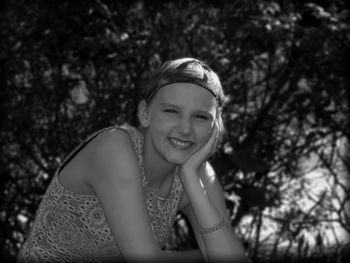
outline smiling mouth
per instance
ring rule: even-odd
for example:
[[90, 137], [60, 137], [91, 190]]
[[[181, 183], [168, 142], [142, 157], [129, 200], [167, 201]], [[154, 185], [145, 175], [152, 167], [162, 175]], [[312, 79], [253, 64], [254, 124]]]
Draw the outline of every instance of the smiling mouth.
[[170, 144], [174, 147], [181, 150], [188, 150], [193, 144], [193, 143], [189, 141], [185, 141], [174, 138], [169, 138]]

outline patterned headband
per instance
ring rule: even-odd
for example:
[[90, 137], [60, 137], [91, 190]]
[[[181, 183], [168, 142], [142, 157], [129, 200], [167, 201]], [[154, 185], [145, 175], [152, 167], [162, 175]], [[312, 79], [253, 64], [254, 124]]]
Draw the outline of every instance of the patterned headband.
[[146, 102], [148, 105], [148, 103], [152, 98], [158, 91], [159, 90], [163, 87], [171, 84], [180, 83], [187, 83], [194, 84], [203, 88], [210, 92], [216, 99], [220, 107], [223, 106], [220, 104], [222, 104], [220, 99], [217, 94], [216, 94], [209, 88], [205, 85], [201, 83], [196, 81], [186, 80], [184, 81], [177, 81], [167, 82], [163, 84], [162, 84], [156, 88], [147, 96]]

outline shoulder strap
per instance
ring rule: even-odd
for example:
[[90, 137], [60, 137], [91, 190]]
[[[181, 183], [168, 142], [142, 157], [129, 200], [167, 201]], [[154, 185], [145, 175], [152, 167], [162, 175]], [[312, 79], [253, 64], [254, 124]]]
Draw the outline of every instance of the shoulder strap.
[[58, 169], [58, 173], [78, 154], [83, 148], [97, 136], [103, 132], [107, 130], [118, 128], [113, 126], [114, 127], [108, 127], [100, 130], [87, 137], [87, 139], [86, 139], [80, 144], [64, 159], [62, 164], [60, 165]]
[[134, 127], [126, 124], [125, 124], [121, 126], [120, 127], [128, 132], [131, 138], [134, 145], [134, 147], [140, 166], [142, 163], [142, 153], [143, 149], [141, 136], [139, 131]]

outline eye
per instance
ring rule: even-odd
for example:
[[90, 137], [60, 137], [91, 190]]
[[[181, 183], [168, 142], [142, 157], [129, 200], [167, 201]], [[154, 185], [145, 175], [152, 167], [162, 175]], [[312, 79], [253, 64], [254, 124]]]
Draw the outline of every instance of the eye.
[[205, 115], [199, 114], [198, 113], [195, 117], [198, 119], [203, 120], [209, 120], [209, 117]]
[[168, 113], [179, 113], [174, 109], [164, 109], [163, 112]]

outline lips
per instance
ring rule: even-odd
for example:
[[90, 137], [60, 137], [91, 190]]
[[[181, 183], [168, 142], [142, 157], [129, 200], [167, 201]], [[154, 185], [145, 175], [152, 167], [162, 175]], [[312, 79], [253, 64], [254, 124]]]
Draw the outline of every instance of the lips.
[[184, 140], [176, 139], [178, 138], [171, 137], [170, 139], [169, 137], [169, 141], [172, 146], [178, 149], [183, 150], [188, 150], [193, 144], [193, 142]]

